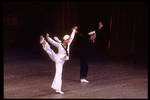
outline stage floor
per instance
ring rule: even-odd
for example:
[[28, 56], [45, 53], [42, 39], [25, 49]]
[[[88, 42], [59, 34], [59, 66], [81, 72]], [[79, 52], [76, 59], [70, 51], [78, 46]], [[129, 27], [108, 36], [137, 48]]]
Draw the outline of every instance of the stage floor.
[[6, 99], [40, 99], [63, 98], [76, 99], [83, 98], [90, 99], [88, 98], [97, 99], [115, 99], [113, 98], [122, 99], [148, 99], [148, 64], [140, 62], [145, 59], [135, 59], [121, 58], [123, 59], [118, 58], [100, 59], [99, 57], [95, 57], [89, 58], [89, 69], [87, 79], [90, 83], [80, 83], [79, 78], [80, 65], [79, 61], [79, 57], [71, 57], [69, 61], [65, 62], [63, 70], [62, 83], [62, 90], [65, 94], [59, 94], [54, 91], [51, 87], [55, 72], [55, 65], [53, 61], [41, 50], [41, 54], [37, 54], [40, 52], [35, 52], [23, 51], [25, 52], [20, 51], [16, 51], [4, 52], [3, 78], [3, 98]]

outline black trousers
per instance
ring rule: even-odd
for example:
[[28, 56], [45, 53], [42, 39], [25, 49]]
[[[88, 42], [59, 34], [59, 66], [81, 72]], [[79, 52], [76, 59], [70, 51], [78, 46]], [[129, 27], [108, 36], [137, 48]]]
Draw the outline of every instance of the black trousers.
[[80, 79], [86, 78], [88, 73], [88, 62], [86, 56], [81, 56], [80, 59]]
[[88, 69], [88, 63], [87, 58], [86, 54], [87, 56], [87, 51], [84, 49], [73, 47], [73, 52], [77, 54], [77, 55], [81, 55], [79, 56], [80, 58], [80, 79], [85, 78], [87, 77]]

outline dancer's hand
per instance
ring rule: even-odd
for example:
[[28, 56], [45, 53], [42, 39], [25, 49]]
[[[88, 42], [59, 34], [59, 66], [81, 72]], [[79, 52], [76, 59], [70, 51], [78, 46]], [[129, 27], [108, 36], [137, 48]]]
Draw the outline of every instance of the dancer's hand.
[[73, 28], [77, 30], [78, 27], [76, 26]]
[[100, 30], [103, 26], [102, 22], [99, 22], [99, 28]]
[[[76, 25], [73, 29], [72, 27], [72, 32], [74, 28], [76, 31], [78, 27]], [[79, 33], [77, 31], [74, 33]]]
[[49, 35], [50, 34], [46, 33], [46, 37], [49, 37]]

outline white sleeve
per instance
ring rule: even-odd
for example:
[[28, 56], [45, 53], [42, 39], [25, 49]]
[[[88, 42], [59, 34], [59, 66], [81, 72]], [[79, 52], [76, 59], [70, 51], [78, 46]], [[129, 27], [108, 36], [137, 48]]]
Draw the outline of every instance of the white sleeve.
[[58, 39], [59, 38], [55, 36], [54, 38], [57, 42], [61, 43], [62, 41]]
[[73, 29], [72, 34], [71, 32], [70, 40], [68, 44], [72, 44], [71, 43], [73, 40], [75, 35], [75, 31], [77, 30]]
[[59, 43], [55, 41], [49, 37], [47, 37], [47, 40], [53, 45], [58, 48], [60, 43]]

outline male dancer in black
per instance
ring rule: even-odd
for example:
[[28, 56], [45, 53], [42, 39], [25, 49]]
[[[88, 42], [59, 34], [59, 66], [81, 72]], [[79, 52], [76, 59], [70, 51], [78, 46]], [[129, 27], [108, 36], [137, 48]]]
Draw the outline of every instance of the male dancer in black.
[[78, 52], [80, 56], [80, 81], [83, 82], [87, 83], [90, 82], [86, 80], [87, 75], [88, 71], [88, 64], [87, 57], [92, 54], [92, 53], [94, 50], [94, 44], [96, 36], [96, 32], [94, 31], [88, 33], [88, 34], [90, 37], [91, 38], [86, 38], [81, 34], [76, 31], [78, 37], [79, 35], [84, 41], [84, 46], [82, 48], [78, 48], [74, 47], [74, 50]]

